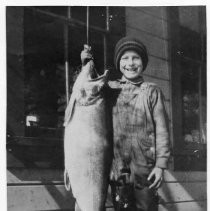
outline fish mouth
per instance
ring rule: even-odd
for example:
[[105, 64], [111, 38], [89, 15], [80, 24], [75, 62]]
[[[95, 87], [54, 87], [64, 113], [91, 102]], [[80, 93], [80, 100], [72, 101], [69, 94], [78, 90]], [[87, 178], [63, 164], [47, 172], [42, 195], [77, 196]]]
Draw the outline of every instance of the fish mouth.
[[104, 83], [108, 78], [109, 70], [105, 70], [103, 74], [102, 75], [98, 75], [96, 78], [92, 78], [87, 81], [91, 82], [95, 81], [99, 81], [102, 80], [100, 81], [104, 80]]

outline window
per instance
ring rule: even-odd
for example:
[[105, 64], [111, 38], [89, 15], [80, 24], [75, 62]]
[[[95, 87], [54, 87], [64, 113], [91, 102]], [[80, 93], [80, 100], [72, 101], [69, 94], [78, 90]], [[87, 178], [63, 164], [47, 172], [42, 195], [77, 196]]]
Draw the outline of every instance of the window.
[[206, 170], [206, 146], [207, 142], [206, 133], [206, 31], [205, 8], [196, 6], [188, 7], [173, 7], [169, 8], [169, 13], [171, 28], [170, 34], [171, 38], [172, 66], [172, 101], [174, 137], [174, 158], [175, 170], [197, 170], [199, 171]]
[[[7, 7], [7, 42], [8, 88], [7, 133], [8, 167], [12, 167], [17, 165], [10, 159], [12, 157], [21, 162], [24, 167], [49, 168], [63, 168], [63, 119], [67, 101], [71, 93], [72, 86], [80, 70], [80, 53], [84, 45], [87, 41], [87, 28], [86, 30], [87, 17], [89, 17], [89, 43], [92, 47], [97, 69], [101, 72], [108, 66], [112, 66], [113, 48], [116, 42], [125, 32], [124, 7], [89, 7], [87, 16], [87, 7], [54, 7], [45, 6], [43, 7]], [[18, 67], [15, 63], [21, 62]], [[16, 36], [12, 35], [15, 30]], [[16, 83], [16, 90], [13, 89]]]

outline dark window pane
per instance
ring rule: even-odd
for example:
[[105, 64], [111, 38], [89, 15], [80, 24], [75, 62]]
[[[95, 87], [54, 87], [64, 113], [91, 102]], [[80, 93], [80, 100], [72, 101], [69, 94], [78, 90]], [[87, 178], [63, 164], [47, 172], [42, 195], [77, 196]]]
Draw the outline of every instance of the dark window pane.
[[[174, 160], [175, 169], [177, 170], [190, 171], [205, 171], [206, 169], [206, 163], [207, 155], [206, 146], [202, 146], [194, 144], [192, 145], [186, 145], [184, 151], [183, 149], [181, 154], [177, 154], [175, 155], [176, 157]], [[187, 149], [188, 148], [190, 149]]]
[[72, 18], [82, 21], [86, 23], [87, 7], [83, 6], [72, 6], [71, 9], [71, 14]]
[[109, 7], [109, 14], [110, 30], [111, 34], [112, 35], [108, 36], [108, 40], [107, 45], [108, 45], [107, 49], [108, 49], [107, 59], [108, 63], [107, 65], [111, 70], [110, 79], [115, 79], [121, 77], [121, 73], [119, 71], [115, 70], [113, 62], [114, 52], [114, 48], [119, 39], [125, 36], [126, 31], [125, 30], [125, 25], [126, 27], [125, 20], [125, 8], [123, 7]]
[[[61, 117], [58, 111], [58, 101], [60, 97], [60, 93], [65, 91], [65, 83], [64, 78], [59, 75], [65, 75], [64, 70], [59, 70], [59, 65], [64, 63], [63, 55], [64, 51], [63, 30], [63, 25], [54, 19], [52, 19], [50, 23], [48, 22], [40, 21], [44, 15], [36, 13], [34, 13], [29, 10], [25, 11], [25, 17], [26, 21], [25, 24], [24, 37], [25, 67], [24, 65], [25, 73], [25, 116], [38, 116], [37, 123], [40, 127], [56, 127], [61, 126]], [[31, 125], [27, 121], [26, 124]]]
[[181, 93], [182, 101], [182, 124], [183, 138], [182, 142], [179, 146], [179, 150], [177, 152], [175, 160], [175, 168], [178, 170], [193, 170], [197, 171], [206, 169], [206, 133], [205, 129], [206, 123], [206, 119], [201, 117], [205, 114], [206, 97], [201, 95], [199, 90], [202, 86], [199, 81], [201, 68], [201, 65], [196, 64], [189, 61], [183, 60], [181, 63], [181, 85], [182, 95]]
[[208, 144], [207, 143], [207, 82], [206, 65], [203, 65], [201, 71], [201, 100], [200, 104], [201, 108], [201, 133], [202, 143]]
[[80, 54], [83, 49], [84, 49], [84, 45], [86, 42], [86, 29], [84, 28], [79, 28], [69, 27], [68, 30], [69, 36], [68, 49], [69, 53], [68, 57], [69, 67], [69, 91], [71, 96], [71, 94], [73, 85], [77, 77], [81, 70], [81, 63]]
[[[8, 162], [8, 167], [16, 167], [16, 163], [10, 162], [10, 157], [17, 159], [19, 163], [25, 167], [30, 168], [50, 168], [62, 168], [63, 162], [63, 145], [62, 147], [63, 129], [62, 125], [64, 113], [59, 111], [59, 101], [65, 92], [65, 74], [64, 69], [60, 68], [64, 62], [64, 55], [63, 24], [52, 17], [34, 11], [29, 8], [24, 8], [24, 23], [18, 30], [24, 30], [21, 39], [22, 41], [23, 39], [24, 65], [22, 72], [24, 84], [24, 111], [25, 119], [22, 124], [25, 125], [24, 135], [18, 136], [15, 134], [8, 128], [7, 142]], [[12, 80], [8, 81], [9, 86], [12, 86]], [[9, 104], [17, 104], [12, 97], [13, 101]], [[9, 91], [8, 96], [15, 95]], [[8, 65], [12, 64], [12, 60], [10, 60]], [[7, 116], [12, 116], [9, 112]], [[8, 122], [8, 126], [12, 123]]]
[[201, 47], [201, 38], [199, 33], [191, 30], [184, 27], [180, 27], [180, 50], [181, 56], [187, 57], [198, 60], [201, 60], [202, 56]]
[[37, 168], [63, 168], [63, 148], [62, 141], [59, 139], [54, 139], [51, 137], [47, 139], [45, 138], [40, 137], [36, 138], [32, 137], [8, 137], [7, 140], [7, 164], [8, 168], [13, 167]]
[[97, 33], [91, 32], [90, 35], [90, 44], [92, 45], [94, 58], [95, 62], [96, 69], [97, 69], [100, 74], [102, 74], [104, 71], [104, 50], [103, 39], [103, 35], [99, 33]]
[[182, 95], [183, 115], [183, 129], [185, 140], [185, 141], [190, 142], [195, 142], [199, 143], [200, 141], [199, 128], [199, 70], [199, 66], [193, 65], [188, 64], [190, 63], [184, 62], [186, 63], [183, 62], [181, 66], [182, 75], [182, 79], [181, 83], [182, 87]]
[[110, 31], [114, 34], [119, 36], [123, 36], [125, 33], [125, 8], [123, 7], [110, 7], [109, 22], [110, 20]]
[[65, 6], [35, 6], [37, 7], [33, 7], [38, 9], [40, 10], [53, 13], [57, 15], [65, 16], [66, 18], [67, 14], [67, 7]]
[[[178, 85], [176, 88], [178, 93], [174, 90], [177, 107], [181, 106], [178, 112], [179, 115], [173, 117], [176, 124], [174, 127], [179, 134], [174, 134], [175, 144], [174, 164], [176, 170], [202, 171], [206, 171], [206, 142], [207, 144], [206, 135], [206, 46], [205, 39], [206, 35], [205, 18], [200, 18], [205, 16], [205, 10], [202, 10], [198, 7], [186, 7], [177, 7], [179, 12], [177, 14], [178, 19], [176, 19], [177, 34], [172, 31], [171, 35], [174, 42], [175, 50], [178, 45], [179, 50], [177, 52], [180, 56], [180, 58], [174, 57], [174, 63], [178, 65], [179, 68], [174, 67], [173, 71], [175, 71], [173, 81], [174, 86]], [[176, 108], [173, 108], [176, 112]], [[176, 75], [176, 70], [177, 72], [177, 78]]]
[[195, 31], [199, 32], [200, 28], [199, 11], [200, 8], [197, 6], [180, 6], [179, 8], [178, 6], [179, 13], [178, 17], [179, 19], [180, 25], [192, 30]]
[[93, 25], [98, 27], [103, 28], [105, 29], [106, 25], [106, 7], [100, 7], [96, 6], [94, 7], [90, 7], [90, 25]]

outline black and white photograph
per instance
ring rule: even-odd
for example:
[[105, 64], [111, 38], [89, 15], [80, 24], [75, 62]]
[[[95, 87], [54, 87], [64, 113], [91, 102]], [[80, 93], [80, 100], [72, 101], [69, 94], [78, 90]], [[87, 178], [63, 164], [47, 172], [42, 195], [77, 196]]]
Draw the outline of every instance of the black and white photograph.
[[72, 4], [69, 0], [69, 4], [38, 4], [4, 5], [5, 17], [4, 63], [5, 75], [5, 126], [3, 147], [5, 151], [5, 165], [6, 211], [207, 211], [207, 4], [137, 5], [111, 5]]

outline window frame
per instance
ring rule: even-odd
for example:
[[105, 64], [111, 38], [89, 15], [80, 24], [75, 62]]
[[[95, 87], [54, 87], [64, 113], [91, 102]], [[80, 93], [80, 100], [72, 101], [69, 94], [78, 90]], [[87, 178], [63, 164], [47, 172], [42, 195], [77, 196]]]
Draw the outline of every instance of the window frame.
[[[178, 165], [180, 164], [178, 158], [183, 157], [187, 160], [187, 159], [191, 159], [196, 157], [196, 149], [202, 153], [206, 153], [206, 144], [194, 143], [189, 143], [187, 148], [183, 149], [184, 144], [183, 135], [183, 126], [182, 101], [181, 78], [181, 62], [190, 62], [199, 65], [199, 83], [198, 81], [199, 89], [199, 131], [203, 130], [202, 129], [202, 121], [201, 96], [201, 70], [204, 69], [206, 70], [205, 45], [205, 35], [206, 31], [205, 24], [205, 7], [199, 6], [199, 17], [200, 27], [199, 32], [201, 40], [201, 47], [202, 55], [200, 61], [198, 58], [197, 60], [181, 55], [183, 54], [179, 51], [180, 47], [180, 31], [179, 14], [178, 7], [167, 7], [168, 25], [168, 30], [170, 39], [169, 42], [169, 55], [171, 63], [171, 69], [170, 73], [171, 77], [171, 87], [170, 85], [172, 100], [171, 98], [172, 122], [173, 127], [172, 131], [173, 147], [172, 151], [173, 161], [173, 170], [190, 171], [195, 171], [199, 170], [202, 171], [206, 171], [206, 167], [197, 168], [193, 169], [189, 168], [183, 168]], [[201, 137], [201, 131], [200, 133], [200, 139]]]
[[[66, 17], [62, 15], [55, 14], [55, 13], [43, 10], [34, 6], [23, 6], [23, 15], [25, 10], [29, 10], [37, 14], [41, 14], [46, 15], [49, 17], [54, 18], [64, 24], [64, 28], [63, 35], [64, 40], [63, 45], [64, 45], [65, 77], [65, 83], [66, 105], [67, 105], [70, 97], [69, 88], [69, 60], [71, 60], [69, 53], [68, 43], [72, 36], [69, 33], [69, 27], [80, 28], [84, 28], [88, 25], [89, 29], [87, 31], [87, 37], [90, 32], [96, 32], [100, 33], [103, 37], [103, 54], [104, 68], [107, 68], [107, 40], [110, 35], [116, 35], [110, 29], [110, 16], [109, 18], [110, 11], [110, 7], [104, 7], [106, 10], [106, 19], [105, 17], [106, 26], [105, 28], [97, 27], [99, 26], [90, 25], [89, 20], [90, 15], [89, 11], [89, 7], [86, 7], [87, 11], [86, 18], [86, 22], [81, 21], [71, 17], [71, 6], [66, 7], [67, 9]], [[30, 151], [32, 157], [34, 156], [39, 159], [40, 153], [38, 152], [32, 155], [34, 151], [42, 149], [42, 151], [50, 148], [50, 151], [59, 151], [62, 155], [63, 145], [63, 137], [59, 138], [55, 138], [52, 134], [50, 137], [28, 137], [24, 132], [24, 135], [7, 135], [7, 152], [8, 150], [7, 156], [10, 156], [9, 153], [14, 153], [15, 156], [22, 161], [23, 161], [23, 165], [27, 168], [32, 168], [35, 166], [30, 166], [30, 162], [28, 162], [28, 155], [30, 158]], [[62, 128], [47, 128], [52, 131], [49, 133], [53, 134], [62, 133]], [[63, 166], [55, 166], [55, 168], [63, 168]], [[15, 163], [14, 166], [7, 166], [10, 167], [16, 167]], [[43, 130], [48, 129], [43, 127]], [[52, 165], [50, 168], [54, 168]], [[9, 115], [9, 113], [6, 114]]]

